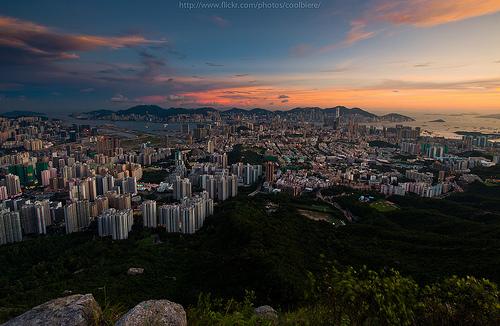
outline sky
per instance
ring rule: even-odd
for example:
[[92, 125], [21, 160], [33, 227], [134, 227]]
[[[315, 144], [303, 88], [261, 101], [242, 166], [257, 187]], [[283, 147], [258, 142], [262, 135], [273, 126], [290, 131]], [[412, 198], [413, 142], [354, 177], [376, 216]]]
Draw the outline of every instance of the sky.
[[[330, 107], [342, 105], [375, 111], [470, 112], [500, 113], [500, 0], [281, 0], [185, 1], [164, 0], [120, 1], [68, 0], [34, 1], [1, 1], [0, 8], [0, 111], [29, 110], [48, 112], [80, 112], [99, 109], [118, 109], [140, 104], [155, 104], [165, 107], [197, 107], [290, 109], [296, 107]], [[311, 8], [282, 8], [297, 5]], [[221, 8], [229, 3], [238, 8]], [[220, 7], [211, 10], [202, 6]]]

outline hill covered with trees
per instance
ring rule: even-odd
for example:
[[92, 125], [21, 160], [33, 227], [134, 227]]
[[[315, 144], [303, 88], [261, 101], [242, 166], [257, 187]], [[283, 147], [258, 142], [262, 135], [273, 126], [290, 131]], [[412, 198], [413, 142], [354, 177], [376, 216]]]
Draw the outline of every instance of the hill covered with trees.
[[[191, 307], [191, 316], [200, 320], [207, 317], [199, 312], [202, 307], [219, 311], [216, 306], [232, 298], [242, 301], [250, 290], [255, 304], [270, 304], [284, 312], [283, 318], [334, 318], [362, 323], [405, 324], [426, 312], [428, 318], [445, 318], [441, 310], [451, 305], [457, 311], [447, 311], [449, 324], [465, 309], [478, 314], [473, 302], [483, 299], [489, 301], [483, 307], [484, 322], [480, 320], [477, 324], [487, 324], [498, 317], [498, 291], [494, 282], [500, 282], [500, 187], [472, 184], [468, 192], [441, 199], [393, 197], [386, 199], [375, 196], [371, 203], [359, 201], [360, 193], [346, 189], [333, 189], [324, 192], [355, 217], [355, 222], [344, 221], [342, 212], [324, 202], [312, 194], [294, 199], [285, 194], [248, 197], [245, 193], [218, 206], [215, 215], [207, 219], [202, 229], [193, 235], [167, 234], [162, 229], [147, 230], [136, 224], [128, 240], [118, 241], [98, 238], [92, 230], [83, 233], [42, 237], [0, 247], [0, 320], [5, 320], [48, 300], [71, 293], [93, 293], [100, 303], [129, 308], [144, 300], [165, 298]], [[144, 267], [143, 275], [126, 275], [130, 267]], [[199, 301], [200, 292], [223, 301]], [[346, 311], [352, 305], [359, 307], [354, 311]], [[326, 324], [333, 319], [324, 319]]]

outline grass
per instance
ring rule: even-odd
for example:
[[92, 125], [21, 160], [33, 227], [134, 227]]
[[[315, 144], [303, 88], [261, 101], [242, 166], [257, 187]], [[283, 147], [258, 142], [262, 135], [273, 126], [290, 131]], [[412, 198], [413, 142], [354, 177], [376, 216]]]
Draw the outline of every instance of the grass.
[[385, 200], [378, 200], [378, 201], [371, 203], [370, 206], [380, 212], [383, 213], [395, 211], [399, 209], [396, 205], [392, 203]]

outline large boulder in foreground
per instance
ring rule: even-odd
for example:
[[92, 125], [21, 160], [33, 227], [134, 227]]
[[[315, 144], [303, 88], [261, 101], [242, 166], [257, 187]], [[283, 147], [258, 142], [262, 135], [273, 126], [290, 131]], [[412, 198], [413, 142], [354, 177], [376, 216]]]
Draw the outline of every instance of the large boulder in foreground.
[[147, 325], [164, 326], [162, 325], [171, 326], [187, 326], [187, 320], [184, 308], [179, 304], [165, 300], [150, 300], [141, 302], [124, 315], [116, 324], [116, 326], [136, 326]]
[[21, 315], [6, 322], [3, 326], [57, 325], [88, 326], [93, 325], [96, 318], [101, 314], [101, 310], [98, 304], [95, 300], [92, 294], [76, 294], [69, 296], [55, 299], [37, 306]]
[[274, 321], [278, 320], [278, 314], [271, 306], [265, 305], [263, 306], [261, 306], [254, 309], [256, 316], [262, 319]]

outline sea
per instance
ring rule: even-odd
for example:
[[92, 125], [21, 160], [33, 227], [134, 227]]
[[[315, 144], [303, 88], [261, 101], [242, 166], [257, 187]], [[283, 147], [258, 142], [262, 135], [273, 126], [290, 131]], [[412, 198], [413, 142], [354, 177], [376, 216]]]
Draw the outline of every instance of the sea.
[[370, 123], [370, 125], [391, 127], [389, 126], [401, 125], [415, 127], [420, 127], [422, 130], [422, 134], [437, 137], [442, 137], [450, 139], [459, 139], [463, 137], [455, 132], [459, 131], [476, 132], [480, 132], [484, 134], [494, 134], [499, 135], [498, 139], [500, 142], [500, 119], [490, 118], [481, 118], [482, 114], [472, 113], [460, 113], [452, 114], [407, 112], [409, 113], [400, 113], [415, 119], [415, 121], [399, 123], [382, 122], [380, 123]]

